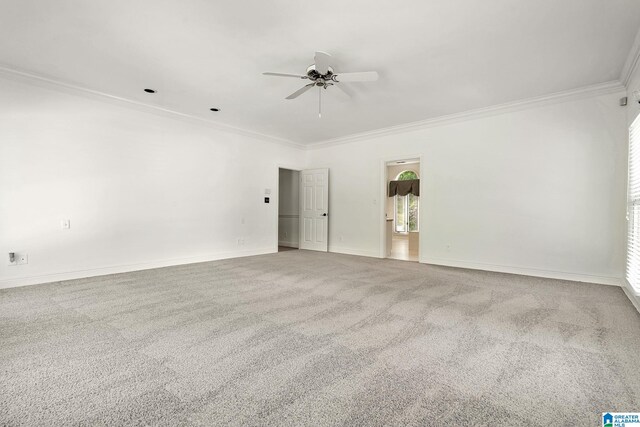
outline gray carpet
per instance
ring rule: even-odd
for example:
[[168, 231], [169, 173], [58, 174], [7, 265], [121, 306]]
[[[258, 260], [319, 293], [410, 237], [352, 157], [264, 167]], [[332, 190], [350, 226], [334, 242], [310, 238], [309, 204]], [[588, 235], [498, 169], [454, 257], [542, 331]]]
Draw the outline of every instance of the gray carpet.
[[10, 289], [0, 291], [0, 425], [261, 425], [272, 426], [379, 425], [528, 425], [597, 426], [603, 411], [640, 411], [640, 316], [619, 288], [333, 254], [289, 251], [270, 255], [197, 264]]

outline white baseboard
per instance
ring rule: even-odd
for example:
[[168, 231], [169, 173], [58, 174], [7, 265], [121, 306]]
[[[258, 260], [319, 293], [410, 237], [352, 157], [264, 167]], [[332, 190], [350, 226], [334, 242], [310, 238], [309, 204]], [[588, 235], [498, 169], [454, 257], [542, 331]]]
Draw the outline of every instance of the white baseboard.
[[278, 248], [265, 248], [253, 250], [222, 252], [184, 258], [160, 260], [141, 263], [103, 267], [74, 271], [63, 272], [34, 276], [12, 278], [0, 280], [0, 289], [68, 280], [106, 275], [151, 269], [172, 266], [235, 258], [266, 254], [276, 252]]
[[440, 258], [427, 257], [419, 261], [422, 263], [461, 268], [498, 272], [547, 278], [599, 284], [618, 286], [623, 286], [623, 279], [618, 277], [612, 277], [592, 275], [555, 271], [491, 264], [471, 262]]
[[371, 251], [361, 250], [343, 247], [330, 245], [328, 249], [328, 252], [344, 254], [362, 256], [378, 258], [381, 258], [379, 253], [376, 251]]
[[289, 247], [294, 248], [298, 248], [300, 243], [296, 242], [282, 241], [278, 241], [278, 246]]
[[640, 295], [636, 293], [626, 279], [625, 278], [624, 283], [623, 290], [638, 312], [640, 312]]

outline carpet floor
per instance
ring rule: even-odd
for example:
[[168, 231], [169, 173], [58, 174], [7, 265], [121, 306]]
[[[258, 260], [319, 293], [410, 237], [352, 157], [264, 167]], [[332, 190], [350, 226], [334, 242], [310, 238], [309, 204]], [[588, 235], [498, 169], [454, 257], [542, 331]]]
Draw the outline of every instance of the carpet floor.
[[39, 426], [80, 425], [241, 425], [286, 426], [386, 425], [599, 426], [602, 411], [640, 411], [640, 316], [620, 288], [607, 286], [424, 265], [399, 261], [302, 251], [289, 251], [275, 254], [172, 267], [10, 289], [0, 290], [0, 424]]

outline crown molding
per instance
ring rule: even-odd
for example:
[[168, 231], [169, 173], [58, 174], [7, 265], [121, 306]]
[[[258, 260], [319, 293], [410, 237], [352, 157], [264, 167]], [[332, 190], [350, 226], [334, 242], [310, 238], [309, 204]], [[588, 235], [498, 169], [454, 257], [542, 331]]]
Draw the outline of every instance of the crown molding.
[[294, 141], [236, 127], [200, 117], [150, 104], [121, 97], [79, 86], [6, 66], [0, 64], [0, 76], [8, 79], [59, 91], [67, 94], [83, 96], [92, 99], [135, 109], [141, 111], [176, 119], [194, 124], [204, 125], [219, 131], [245, 136], [272, 143], [302, 150], [308, 149], [305, 145]]
[[626, 90], [624, 86], [617, 80], [575, 89], [498, 105], [428, 119], [379, 129], [307, 144], [308, 149], [316, 149], [339, 145], [367, 139], [404, 133], [476, 119], [518, 111], [530, 108], [554, 104], [591, 97], [609, 94]]
[[640, 63], [640, 30], [639, 30], [634, 40], [633, 44], [621, 73], [619, 81], [626, 87], [627, 87], [634, 73], [638, 67]]
[[[548, 105], [589, 97], [598, 96], [625, 90], [625, 86], [619, 81], [614, 81], [498, 105], [408, 123], [306, 144], [236, 127], [200, 117], [86, 88], [10, 67], [0, 64], [0, 76], [17, 81], [59, 91], [65, 93], [110, 103], [194, 124], [204, 125], [219, 131], [240, 135], [300, 150], [311, 150], [378, 137], [403, 133], [517, 111], [534, 107]], [[640, 31], [627, 61], [628, 79], [634, 70], [638, 66], [640, 53]]]

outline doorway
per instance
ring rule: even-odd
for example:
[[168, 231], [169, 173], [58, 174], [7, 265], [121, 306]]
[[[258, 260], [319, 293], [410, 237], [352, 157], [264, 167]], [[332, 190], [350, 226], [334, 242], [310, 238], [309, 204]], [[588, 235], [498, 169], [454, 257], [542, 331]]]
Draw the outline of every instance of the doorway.
[[278, 195], [278, 252], [296, 250], [299, 248], [299, 233], [300, 211], [299, 194], [300, 172], [295, 170], [279, 168]]
[[407, 261], [418, 262], [419, 256], [420, 214], [420, 159], [393, 160], [385, 164], [386, 172], [385, 232], [386, 236], [385, 257], [393, 259]]

